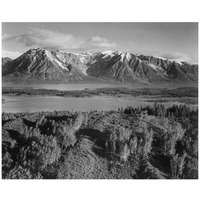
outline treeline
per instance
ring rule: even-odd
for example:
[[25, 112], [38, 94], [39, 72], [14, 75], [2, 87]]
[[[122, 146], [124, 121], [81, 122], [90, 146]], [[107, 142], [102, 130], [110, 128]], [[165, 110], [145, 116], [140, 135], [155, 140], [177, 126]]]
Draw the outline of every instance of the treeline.
[[144, 112], [145, 110], [148, 115], [152, 115], [160, 117], [165, 117], [172, 118], [173, 120], [176, 118], [188, 118], [197, 119], [198, 117], [198, 109], [194, 110], [192, 110], [187, 106], [185, 104], [175, 105], [166, 109], [164, 105], [165, 104], [160, 104], [156, 103], [152, 106], [143, 106], [136, 108], [132, 107], [128, 107], [124, 109], [122, 108], [118, 110], [119, 112], [127, 114], [140, 114]]
[[[35, 179], [46, 178], [64, 178], [60, 169], [76, 170], [75, 168], [69, 169], [69, 166], [65, 166], [67, 159], [73, 159], [72, 153], [84, 138], [87, 141], [91, 140], [95, 145], [88, 143], [91, 149], [91, 155], [96, 154], [95, 158], [99, 156], [99, 160], [103, 159], [108, 165], [104, 170], [113, 177], [141, 179], [157, 178], [166, 179], [198, 179], [198, 111], [191, 110], [185, 106], [175, 106], [165, 109], [164, 105], [156, 104], [152, 107], [145, 107], [120, 109], [117, 111], [112, 111], [72, 112], [64, 111], [29, 113], [2, 113], [2, 179]], [[71, 172], [65, 170], [66, 174]], [[86, 159], [84, 154], [82, 159]], [[75, 159], [72, 163], [77, 161]]]
[[133, 97], [141, 95], [169, 97], [198, 97], [198, 88], [194, 87], [188, 88], [186, 87], [174, 89], [162, 89], [158, 88], [154, 89], [151, 88], [133, 89], [118, 87], [120, 88], [104, 88], [90, 89], [80, 90], [68, 91], [64, 91], [49, 89], [45, 89], [23, 88], [15, 88], [3, 87], [2, 90], [2, 94], [5, 95], [26, 95], [33, 96], [37, 95], [44, 96], [52, 96], [73, 97], [88, 97], [105, 95], [106, 96], [113, 96], [122, 97], [127, 95], [129, 96], [133, 96]]

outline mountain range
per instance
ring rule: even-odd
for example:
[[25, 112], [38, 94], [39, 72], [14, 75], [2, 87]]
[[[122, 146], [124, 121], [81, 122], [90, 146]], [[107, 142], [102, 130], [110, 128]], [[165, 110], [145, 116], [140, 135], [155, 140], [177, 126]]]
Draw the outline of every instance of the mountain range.
[[85, 81], [93, 81], [97, 80], [128, 83], [143, 83], [147, 84], [149, 83], [172, 82], [193, 82], [197, 83], [198, 79], [198, 65], [191, 64], [186, 62], [181, 62], [170, 60], [164, 58], [139, 54], [135, 54], [119, 51], [108, 51], [93, 53], [68, 53], [56, 50], [54, 51], [39, 48], [35, 49], [31, 49], [26, 52], [17, 58], [13, 60], [9, 58], [2, 58], [2, 71], [3, 81], [41, 81], [43, 82], [48, 81], [53, 82], [55, 81], [60, 82]]

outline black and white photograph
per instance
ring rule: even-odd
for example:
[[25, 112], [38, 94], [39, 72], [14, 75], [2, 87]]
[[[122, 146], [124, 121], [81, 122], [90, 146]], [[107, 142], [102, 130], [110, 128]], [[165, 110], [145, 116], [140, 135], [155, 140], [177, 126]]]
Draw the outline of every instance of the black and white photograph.
[[2, 172], [2, 179], [198, 179], [198, 57], [197, 53], [198, 43], [198, 23], [72, 23], [2, 23], [2, 30]]
[[69, 199], [78, 200], [151, 200], [200, 199], [199, 186], [199, 76], [199, 4], [197, 0], [170, 0], [164, 1], [150, 0], [103, 0], [99, 1], [89, 0], [63, 0], [51, 1], [1, 0], [0, 5], [0, 22], [1, 38], [0, 42], [1, 66], [0, 70], [1, 76], [0, 86], [1, 92], [0, 128], [1, 132], [0, 165], [0, 199], [13, 200], [41, 200]]

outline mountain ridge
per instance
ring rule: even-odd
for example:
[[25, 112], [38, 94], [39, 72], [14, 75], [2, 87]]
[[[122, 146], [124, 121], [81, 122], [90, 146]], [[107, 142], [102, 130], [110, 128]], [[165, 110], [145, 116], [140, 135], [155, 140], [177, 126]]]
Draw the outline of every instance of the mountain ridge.
[[73, 53], [63, 52], [56, 50], [52, 51], [40, 48], [36, 49], [31, 49], [26, 52], [17, 58], [13, 60], [6, 58], [2, 58], [2, 69], [3, 80], [11, 81], [14, 80], [24, 80], [59, 81], [69, 82], [74, 81], [81, 81], [94, 79], [118, 82], [139, 83], [146, 83], [144, 84], [162, 82], [198, 82], [198, 65], [194, 65], [183, 61], [172, 61], [167, 59], [154, 56], [150, 56], [119, 51], [107, 51], [92, 53]]

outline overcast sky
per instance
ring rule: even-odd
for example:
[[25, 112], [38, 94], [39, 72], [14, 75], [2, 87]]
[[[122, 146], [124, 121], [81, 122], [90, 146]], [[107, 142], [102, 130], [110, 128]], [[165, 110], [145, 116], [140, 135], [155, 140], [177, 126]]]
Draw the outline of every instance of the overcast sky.
[[171, 59], [180, 60], [197, 63], [198, 59], [198, 23], [2, 23], [2, 51], [3, 57], [8, 57], [15, 58], [17, 57], [31, 48], [36, 48], [40, 47], [43, 48], [60, 50], [70, 52], [82, 52], [89, 51], [93, 52], [107, 50], [117, 50], [126, 51], [134, 53], [143, 53], [143, 54], [159, 56]]

